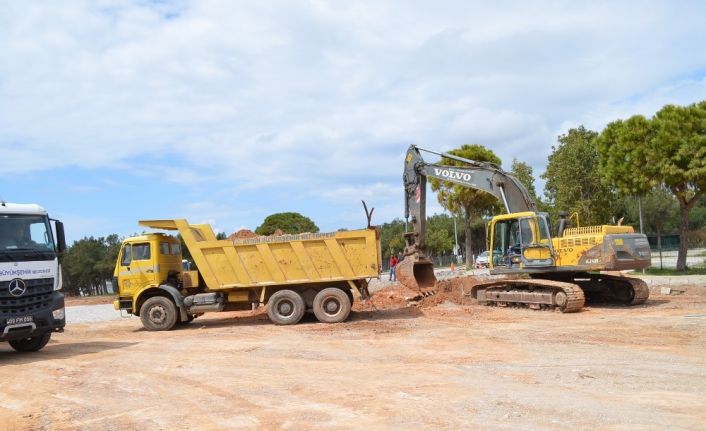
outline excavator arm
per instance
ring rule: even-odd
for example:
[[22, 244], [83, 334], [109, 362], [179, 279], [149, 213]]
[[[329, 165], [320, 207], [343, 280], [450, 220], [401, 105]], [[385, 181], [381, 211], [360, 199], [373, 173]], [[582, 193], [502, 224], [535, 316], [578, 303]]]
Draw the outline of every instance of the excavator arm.
[[[410, 232], [405, 233], [406, 246], [404, 252], [405, 258], [397, 267], [397, 276], [401, 283], [407, 286], [414, 287], [423, 292], [434, 287], [436, 279], [433, 273], [433, 265], [426, 255], [425, 239], [426, 231], [426, 181], [428, 177], [451, 182], [492, 194], [503, 203], [507, 212], [512, 213], [537, 210], [527, 190], [515, 177], [491, 163], [474, 161], [446, 153], [438, 153], [411, 145], [406, 154], [404, 166], [403, 181], [405, 193], [405, 220], [413, 226]], [[426, 152], [464, 163], [464, 166], [451, 166], [425, 163], [420, 151]]]

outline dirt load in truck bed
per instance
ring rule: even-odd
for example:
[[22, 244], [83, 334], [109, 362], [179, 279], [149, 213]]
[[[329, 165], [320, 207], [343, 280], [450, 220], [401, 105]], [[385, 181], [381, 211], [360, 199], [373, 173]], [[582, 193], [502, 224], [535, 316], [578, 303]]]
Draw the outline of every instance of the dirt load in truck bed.
[[[651, 284], [652, 295], [646, 304], [630, 307], [589, 305], [575, 314], [482, 306], [460, 299], [455, 287], [411, 306], [406, 299], [411, 293], [395, 283], [374, 293], [370, 301], [356, 303], [350, 321], [334, 325], [320, 324], [311, 315], [295, 326], [273, 326], [262, 311], [209, 314], [169, 332], [146, 332], [136, 319], [67, 326], [66, 332], [53, 338], [43, 351], [29, 355], [14, 354], [8, 346], [0, 345], [0, 430], [80, 430], [367, 429], [478, 429], [489, 430], [536, 429], [686, 430], [701, 429], [706, 421], [706, 283], [682, 286]], [[670, 295], [661, 294], [661, 287], [671, 287]]]

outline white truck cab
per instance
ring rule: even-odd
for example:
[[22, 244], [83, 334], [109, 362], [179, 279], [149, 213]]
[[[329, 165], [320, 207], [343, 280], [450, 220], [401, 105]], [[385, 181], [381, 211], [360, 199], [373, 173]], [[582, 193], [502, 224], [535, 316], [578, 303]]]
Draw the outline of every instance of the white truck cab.
[[[60, 221], [50, 219], [46, 210], [37, 204], [17, 204], [0, 202], [0, 342], [8, 341], [15, 350], [22, 352], [38, 351], [47, 344], [53, 332], [62, 332], [65, 325], [64, 295], [59, 291], [63, 285], [58, 255], [66, 249], [63, 225]], [[52, 220], [57, 231], [52, 231]]]

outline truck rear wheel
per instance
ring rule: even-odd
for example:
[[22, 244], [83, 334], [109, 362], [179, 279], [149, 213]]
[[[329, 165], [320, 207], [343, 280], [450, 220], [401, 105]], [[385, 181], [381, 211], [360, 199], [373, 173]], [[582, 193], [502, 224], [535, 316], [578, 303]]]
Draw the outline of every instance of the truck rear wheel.
[[51, 333], [48, 333], [37, 336], [23, 339], [10, 340], [9, 343], [12, 348], [18, 352], [33, 352], [41, 350], [47, 344], [51, 337]]
[[313, 303], [313, 311], [319, 321], [325, 323], [338, 323], [346, 320], [350, 314], [351, 308], [351, 301], [346, 293], [342, 290], [338, 288], [327, 288], [320, 291], [315, 297]]
[[306, 310], [306, 306], [304, 300], [298, 293], [291, 290], [279, 290], [270, 297], [267, 304], [267, 313], [271, 321], [278, 325], [289, 325], [298, 323], [303, 316]]
[[146, 300], [140, 308], [140, 316], [144, 327], [150, 331], [164, 331], [169, 330], [177, 323], [177, 309], [174, 303], [168, 298], [160, 296], [155, 296]]

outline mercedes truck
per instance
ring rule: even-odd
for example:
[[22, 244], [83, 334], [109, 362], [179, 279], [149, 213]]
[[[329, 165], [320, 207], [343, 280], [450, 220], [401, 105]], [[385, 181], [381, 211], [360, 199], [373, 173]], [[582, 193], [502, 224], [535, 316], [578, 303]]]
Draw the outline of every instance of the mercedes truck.
[[57, 220], [50, 219], [46, 210], [35, 204], [16, 204], [0, 202], [0, 342], [9, 342], [10, 346], [19, 352], [31, 352], [40, 350], [48, 343], [53, 332], [62, 332], [65, 325], [64, 296], [60, 291], [62, 284], [61, 268], [58, 257], [66, 248], [63, 224]]

